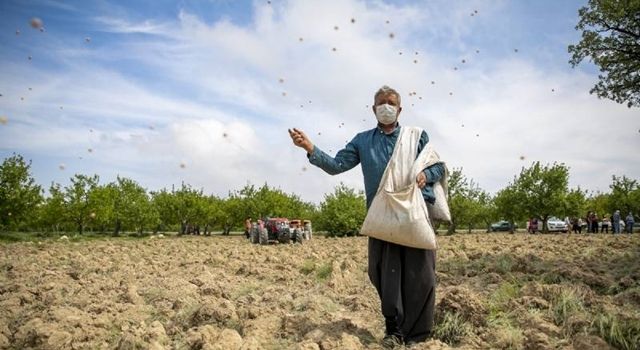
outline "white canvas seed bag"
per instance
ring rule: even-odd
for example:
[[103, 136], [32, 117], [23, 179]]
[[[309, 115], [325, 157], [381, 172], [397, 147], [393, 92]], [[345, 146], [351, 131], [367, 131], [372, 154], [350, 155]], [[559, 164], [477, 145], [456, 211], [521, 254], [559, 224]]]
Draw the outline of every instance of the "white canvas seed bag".
[[416, 178], [420, 171], [433, 164], [440, 162], [439, 156], [429, 144], [417, 155], [418, 144], [423, 130], [417, 127], [402, 127], [391, 157], [383, 174], [379, 187], [365, 218], [360, 233], [367, 236], [410, 247], [433, 250], [437, 248], [435, 233], [430, 220], [439, 220], [450, 221], [451, 217], [446, 197], [448, 172], [444, 163], [445, 173], [441, 179], [433, 185], [436, 201], [434, 205], [426, 203], [416, 182]]

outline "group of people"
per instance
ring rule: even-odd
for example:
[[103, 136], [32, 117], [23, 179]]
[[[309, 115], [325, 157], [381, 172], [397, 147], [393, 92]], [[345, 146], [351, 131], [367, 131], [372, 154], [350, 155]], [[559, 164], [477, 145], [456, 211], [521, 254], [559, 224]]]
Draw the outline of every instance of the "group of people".
[[606, 214], [599, 218], [597, 214], [593, 211], [589, 211], [584, 219], [582, 218], [565, 218], [569, 232], [582, 233], [583, 228], [588, 233], [609, 233], [610, 228], [613, 234], [617, 234], [622, 233], [623, 228], [626, 233], [631, 234], [635, 223], [633, 212], [629, 212], [627, 216], [623, 219], [618, 209], [610, 217]]

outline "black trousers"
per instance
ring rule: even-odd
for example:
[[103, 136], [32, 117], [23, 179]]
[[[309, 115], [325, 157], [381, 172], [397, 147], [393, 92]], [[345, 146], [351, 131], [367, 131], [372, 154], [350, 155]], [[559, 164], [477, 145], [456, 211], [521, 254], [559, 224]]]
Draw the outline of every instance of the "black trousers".
[[381, 300], [382, 313], [385, 319], [387, 335], [395, 335], [407, 342], [420, 342], [426, 340], [430, 335], [432, 329], [434, 316], [436, 279], [435, 271], [436, 261], [436, 251], [407, 247], [369, 237], [368, 250], [368, 272], [370, 280], [375, 287]]

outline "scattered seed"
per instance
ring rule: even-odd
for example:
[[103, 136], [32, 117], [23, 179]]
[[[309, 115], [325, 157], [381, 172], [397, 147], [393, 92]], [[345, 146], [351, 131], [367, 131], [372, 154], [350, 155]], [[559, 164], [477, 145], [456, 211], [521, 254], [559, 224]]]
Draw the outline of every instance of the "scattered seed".
[[39, 29], [43, 27], [43, 23], [41, 19], [36, 17], [35, 17], [31, 19], [30, 22], [31, 27], [35, 29]]

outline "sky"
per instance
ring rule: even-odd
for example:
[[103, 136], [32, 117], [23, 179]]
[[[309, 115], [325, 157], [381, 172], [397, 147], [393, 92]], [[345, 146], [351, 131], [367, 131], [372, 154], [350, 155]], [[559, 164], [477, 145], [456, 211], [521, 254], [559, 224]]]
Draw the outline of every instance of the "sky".
[[[598, 78], [598, 69], [587, 61], [572, 69], [566, 47], [579, 41], [578, 10], [587, 0], [475, 0], [389, 1], [327, 0], [253, 1], [219, 0], [58, 1], [50, 0], [5, 0], [0, 2], [0, 119], [0, 157], [5, 158], [17, 153], [32, 161], [31, 170], [37, 182], [47, 189], [52, 182], [68, 185], [73, 174], [98, 174], [103, 185], [121, 176], [131, 178], [150, 191], [185, 183], [221, 197], [248, 184], [269, 185], [317, 204], [341, 182], [352, 188], [364, 189], [360, 166], [333, 177], [308, 163], [305, 151], [292, 145], [287, 128], [301, 128], [317, 146], [332, 156], [358, 133], [377, 126], [371, 106], [375, 92], [385, 84], [397, 89], [402, 99], [401, 125], [422, 126], [449, 169], [462, 168], [464, 175], [492, 194], [506, 186], [523, 168], [538, 160], [544, 164], [563, 163], [570, 168], [570, 186], [595, 191], [607, 191], [613, 174], [640, 178], [640, 111], [588, 94]], [[31, 27], [32, 18], [40, 19], [43, 29]]]

